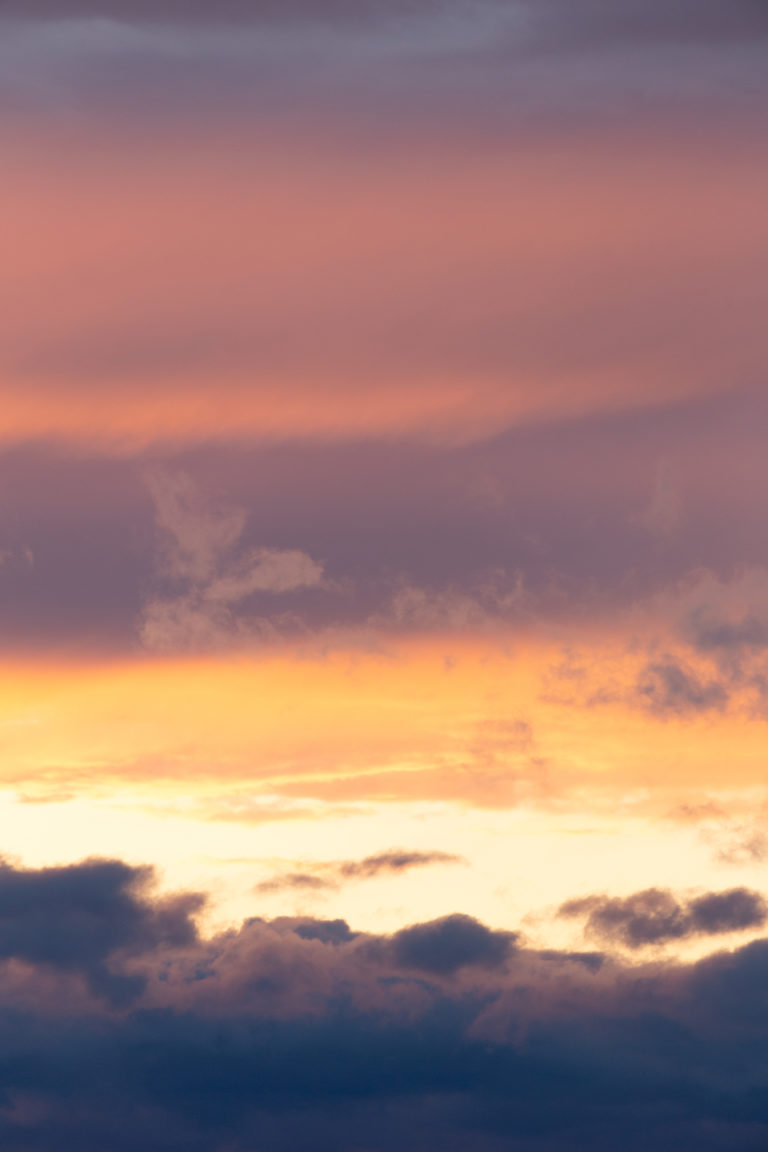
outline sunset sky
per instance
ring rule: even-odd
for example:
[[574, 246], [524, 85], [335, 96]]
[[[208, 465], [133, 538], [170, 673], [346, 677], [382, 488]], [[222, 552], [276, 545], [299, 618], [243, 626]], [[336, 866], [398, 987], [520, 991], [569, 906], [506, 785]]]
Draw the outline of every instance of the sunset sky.
[[768, 1146], [768, 12], [763, 0], [5, 0], [0, 6], [0, 1147], [7, 1152], [611, 1152], [759, 1152]]

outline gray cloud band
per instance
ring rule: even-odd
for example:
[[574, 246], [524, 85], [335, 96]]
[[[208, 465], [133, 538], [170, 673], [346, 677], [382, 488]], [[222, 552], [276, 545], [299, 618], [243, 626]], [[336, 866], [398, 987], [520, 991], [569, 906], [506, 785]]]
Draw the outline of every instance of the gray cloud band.
[[[724, 106], [763, 95], [768, 15], [764, 4], [747, 0], [678, 0], [667, 3], [637, 0], [520, 0], [515, 4], [491, 0], [404, 0], [389, 4], [332, 0], [322, 3], [228, 0], [222, 3], [110, 0], [69, 0], [65, 3], [15, 1], [1, 5], [0, 88], [10, 107], [77, 102], [95, 113], [102, 112], [95, 97], [136, 110], [152, 106], [174, 109], [232, 108], [232, 100], [267, 111], [310, 97], [331, 102], [340, 116], [351, 88], [358, 94], [357, 116], [370, 104], [402, 111], [403, 102], [429, 116], [473, 109], [496, 121], [508, 120], [513, 110], [502, 112], [501, 95], [514, 96], [514, 117], [527, 116], [541, 103], [565, 108], [575, 95], [593, 99], [707, 95]], [[688, 50], [703, 49], [701, 59]]]
[[464, 13], [477, 14], [498, 11], [511, 14], [520, 39], [535, 39], [537, 34], [560, 46], [594, 40], [720, 42], [727, 38], [746, 39], [768, 35], [768, 9], [762, 0], [511, 0], [386, 0], [262, 0], [152, 0], [6, 0], [0, 7], [0, 17], [26, 21], [82, 19], [108, 19], [130, 24], [223, 25], [233, 22], [290, 25], [307, 22], [333, 28], [346, 25], [378, 24], [411, 19], [451, 20]]

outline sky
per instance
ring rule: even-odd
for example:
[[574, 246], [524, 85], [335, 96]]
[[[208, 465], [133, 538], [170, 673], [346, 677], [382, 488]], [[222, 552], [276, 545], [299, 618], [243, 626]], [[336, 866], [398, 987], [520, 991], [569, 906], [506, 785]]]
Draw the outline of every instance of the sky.
[[7, 1152], [550, 1152], [676, 1149], [686, 1152], [756, 1152], [768, 1146], [768, 535], [765, 518], [768, 418], [768, 4], [744, 0], [1, 0], [0, 26], [0, 1143]]

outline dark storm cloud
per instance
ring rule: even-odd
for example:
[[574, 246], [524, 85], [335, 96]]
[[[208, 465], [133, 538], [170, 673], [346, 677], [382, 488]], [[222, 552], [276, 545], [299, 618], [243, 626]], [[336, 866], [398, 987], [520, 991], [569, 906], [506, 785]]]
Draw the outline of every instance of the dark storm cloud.
[[408, 927], [395, 934], [392, 940], [392, 955], [399, 966], [441, 975], [451, 974], [469, 966], [477, 966], [493, 969], [503, 965], [514, 945], [517, 934], [491, 930], [469, 916], [456, 914], [433, 921]]
[[362, 859], [331, 862], [314, 865], [311, 871], [291, 872], [280, 874], [257, 885], [255, 890], [263, 894], [275, 893], [288, 890], [322, 891], [336, 889], [342, 884], [349, 881], [374, 879], [381, 876], [402, 874], [413, 869], [432, 865], [466, 863], [462, 857], [442, 852], [393, 850], [379, 853]]
[[198, 939], [192, 916], [202, 908], [202, 897], [190, 895], [155, 902], [145, 892], [151, 877], [149, 870], [134, 868], [117, 861], [90, 860], [82, 864], [38, 869], [18, 869], [6, 864], [0, 865], [0, 956], [83, 974], [94, 991], [114, 1001], [131, 1000], [144, 986], [140, 978], [112, 973], [109, 962], [117, 953], [138, 956], [164, 948], [187, 947]]
[[[644, 1151], [651, 1146], [694, 1152], [758, 1152], [768, 1140], [768, 996], [768, 940], [690, 964], [625, 966], [595, 954], [535, 952], [463, 915], [411, 927], [388, 937], [353, 933], [344, 921], [255, 919], [211, 939], [198, 939], [187, 929], [146, 927], [153, 915], [145, 901], [138, 929], [83, 934], [77, 961], [86, 970], [100, 965], [115, 939], [114, 972], [127, 972], [126, 939], [141, 951], [143, 981], [130, 1007], [51, 995], [47, 975], [63, 955], [63, 976], [71, 975], [69, 939], [85, 904], [109, 923], [106, 893], [120, 903], [138, 872], [114, 861], [4, 879], [4, 922], [11, 914], [48, 916], [51, 944], [44, 958], [25, 944], [26, 976], [6, 962], [0, 984], [0, 1142], [14, 1152], [185, 1152], [245, 1152], [262, 1147], [277, 1152], [417, 1152], [427, 1146], [484, 1152], [574, 1152], [578, 1149]], [[762, 923], [764, 911], [753, 893], [738, 890], [691, 899], [683, 912], [707, 933]], [[50, 915], [53, 891], [62, 897], [62, 911]]]
[[585, 917], [585, 932], [592, 938], [606, 942], [615, 942], [632, 949], [693, 937], [742, 931], [763, 927], [768, 919], [768, 905], [759, 893], [743, 888], [737, 888], [717, 893], [711, 893], [685, 901], [679, 901], [667, 890], [649, 889], [625, 898], [611, 898], [595, 896], [569, 901], [560, 908], [559, 915], [565, 917]]
[[317, 940], [324, 944], [337, 945], [349, 943], [357, 934], [352, 931], [346, 921], [341, 919], [331, 920], [320, 920], [306, 919], [293, 922], [292, 929], [298, 937], [304, 940]]
[[742, 888], [718, 893], [711, 893], [693, 900], [688, 904], [687, 909], [694, 931], [699, 934], [712, 934], [724, 932], [739, 931], [763, 926], [768, 918], [768, 908], [761, 894]]

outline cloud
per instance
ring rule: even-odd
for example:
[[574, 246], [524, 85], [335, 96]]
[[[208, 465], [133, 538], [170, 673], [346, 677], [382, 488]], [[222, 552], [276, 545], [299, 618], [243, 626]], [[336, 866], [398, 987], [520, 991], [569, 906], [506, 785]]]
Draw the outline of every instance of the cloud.
[[[236, 624], [246, 623], [257, 646], [277, 630], [298, 635], [303, 626], [320, 644], [365, 629], [381, 635], [458, 630], [495, 638], [502, 629], [590, 648], [598, 618], [613, 636], [652, 637], [654, 661], [666, 655], [704, 684], [714, 681], [741, 698], [759, 691], [733, 679], [736, 660], [745, 678], [765, 662], [762, 641], [768, 616], [768, 544], [757, 487], [741, 483], [721, 487], [716, 501], [708, 493], [716, 473], [759, 476], [762, 463], [757, 434], [766, 417], [754, 398], [733, 396], [650, 413], [626, 412], [519, 429], [482, 444], [428, 446], [401, 442], [345, 444], [216, 445], [167, 460], [160, 473], [171, 480], [159, 511], [147, 495], [135, 463], [32, 447], [2, 454], [0, 488], [15, 492], [16, 526], [3, 519], [3, 544], [18, 557], [1, 568], [0, 625], [6, 648], [97, 648], [122, 656], [135, 654], [137, 617], [152, 650], [194, 647], [249, 643]], [[684, 529], [651, 543], [638, 520], [661, 444], [675, 463], [687, 501]], [[234, 594], [254, 570], [259, 584], [270, 577], [261, 564], [266, 547], [284, 557], [283, 582], [309, 581], [323, 565], [323, 583], [284, 592], [255, 591], [243, 602], [204, 598], [177, 572], [214, 571], [202, 588], [226, 578], [222, 593]], [[474, 477], [490, 469], [505, 501], [480, 512], [467, 496]], [[20, 560], [25, 543], [37, 554], [34, 570]], [[220, 540], [241, 529], [241, 534], [226, 551]], [[634, 693], [632, 704], [647, 709], [651, 701]], [[522, 586], [524, 598], [506, 598]]]
[[398, 875], [416, 868], [444, 864], [465, 864], [466, 860], [462, 856], [436, 851], [430, 852], [399, 850], [395, 849], [369, 856], [360, 860], [344, 860], [313, 865], [310, 871], [284, 873], [258, 884], [255, 890], [263, 895], [293, 890], [322, 891], [335, 889], [350, 881], [375, 879], [387, 875]]
[[109, 961], [117, 954], [142, 955], [164, 949], [189, 946], [198, 939], [193, 917], [202, 908], [204, 898], [194, 894], [154, 901], [148, 890], [152, 877], [149, 869], [133, 868], [118, 861], [92, 860], [76, 865], [36, 869], [20, 869], [7, 864], [0, 865], [0, 958], [12, 958], [83, 974], [93, 991], [117, 1002], [134, 998], [144, 985], [140, 978], [112, 972]]
[[[398, 0], [252, 1], [158, 0], [64, 0], [8, 0], [1, 7], [0, 80], [16, 106], [45, 106], [73, 99], [99, 116], [117, 105], [144, 112], [160, 106], [182, 115], [207, 107], [242, 112], [243, 106], [273, 112], [280, 104], [307, 109], [334, 106], [335, 119], [358, 117], [373, 104], [401, 122], [404, 101], [417, 116], [441, 115], [445, 122], [458, 105], [503, 125], [553, 101], [567, 108], [569, 96], [648, 98], [649, 90], [659, 99], [696, 93], [726, 104], [765, 91], [762, 76], [767, 23], [762, 0], [615, 0]], [[343, 97], [352, 91], [359, 98], [343, 107]], [[498, 98], [518, 98], [512, 107]]]
[[[564, 659], [548, 668], [543, 681], [544, 693], [542, 698], [551, 703], [584, 709], [620, 705], [642, 711], [659, 720], [694, 720], [712, 713], [726, 713], [735, 705], [741, 705], [746, 701], [742, 691], [748, 684], [738, 669], [721, 667], [701, 660], [701, 655], [682, 643], [674, 628], [660, 627], [658, 621], [639, 612], [637, 618], [647, 632], [642, 638], [621, 626], [623, 622], [614, 619], [618, 644], [597, 654], [591, 646], [575, 651], [569, 648], [564, 649]], [[677, 650], [673, 653], [659, 651], [661, 643], [676, 642]]]
[[388, 0], [387, 4], [374, 0], [220, 0], [215, 6], [203, 0], [60, 0], [5, 0], [0, 15], [25, 21], [106, 19], [131, 24], [167, 24], [178, 27], [197, 25], [260, 24], [290, 26], [307, 22], [332, 29], [427, 17], [448, 22], [468, 12], [478, 18], [496, 12], [510, 15], [509, 25], [523, 43], [540, 40], [559, 47], [609, 42], [649, 43], [722, 43], [730, 39], [747, 41], [768, 36], [768, 16], [761, 0], [554, 0]]
[[741, 561], [730, 578], [719, 577], [714, 568], [695, 567], [673, 586], [655, 595], [650, 606], [653, 612], [678, 632], [693, 649], [720, 662], [723, 667], [735, 669], [734, 658], [757, 654], [768, 646], [768, 569], [762, 564], [748, 564]]
[[768, 915], [768, 907], [763, 897], [758, 893], [742, 888], [738, 888], [725, 892], [711, 893], [693, 900], [687, 905], [693, 931], [697, 934], [711, 934], [745, 930], [764, 926]]
[[275, 637], [276, 633], [265, 621], [250, 621], [247, 627], [225, 606], [208, 604], [196, 594], [171, 598], [160, 598], [149, 601], [143, 610], [140, 623], [140, 636], [144, 647], [153, 652], [190, 652], [213, 651], [242, 644], [256, 644], [257, 638], [264, 640]]
[[702, 800], [701, 802], [691, 803], [682, 803], [677, 805], [665, 815], [668, 819], [685, 824], [699, 824], [711, 821], [721, 821], [726, 815], [725, 808], [711, 800]]
[[317, 940], [324, 944], [335, 946], [347, 944], [356, 938], [357, 934], [352, 931], [346, 921], [341, 919], [331, 920], [321, 920], [307, 919], [305, 920], [288, 921], [293, 932], [302, 940]]
[[247, 515], [243, 509], [209, 509], [200, 490], [187, 473], [154, 470], [146, 473], [146, 482], [153, 501], [156, 523], [160, 538], [161, 571], [169, 577], [203, 585], [214, 577], [222, 557], [231, 551], [242, 535]]
[[359, 861], [342, 861], [336, 867], [339, 875], [345, 879], [369, 879], [385, 874], [398, 874], [415, 868], [439, 864], [453, 864], [466, 862], [462, 857], [438, 851], [428, 852], [397, 850], [391, 850], [369, 856]]
[[455, 914], [434, 921], [405, 928], [393, 936], [391, 944], [392, 955], [397, 965], [439, 975], [449, 975], [469, 966], [478, 966], [492, 969], [502, 966], [512, 951], [516, 938], [516, 933], [491, 930], [470, 916]]
[[[522, 619], [531, 616], [534, 599], [526, 589], [523, 574], [519, 571], [512, 573], [497, 568], [476, 580], [470, 589], [449, 588], [422, 588], [404, 581], [395, 589], [388, 612], [390, 626], [397, 628], [410, 628], [444, 630], [484, 630], [498, 625], [498, 621], [503, 618]], [[378, 617], [373, 617], [372, 624], [382, 623]]]
[[654, 712], [680, 714], [726, 709], [730, 702], [738, 703], [754, 716], [765, 716], [768, 696], [768, 571], [764, 564], [748, 564], [737, 561], [728, 577], [719, 576], [713, 568], [695, 567], [682, 579], [649, 599], [644, 608], [635, 607], [640, 619], [645, 616], [648, 628], [655, 630], [655, 647], [674, 637], [682, 648], [682, 657], [663, 656], [650, 661], [638, 679], [636, 695]]
[[211, 508], [196, 484], [185, 472], [149, 472], [147, 482], [153, 501], [160, 538], [159, 577], [171, 585], [174, 593], [152, 597], [144, 607], [140, 623], [142, 643], [152, 651], [207, 650], [240, 644], [256, 643], [279, 636], [279, 629], [269, 615], [254, 615], [241, 606], [255, 595], [279, 596], [309, 588], [329, 587], [322, 565], [300, 550], [245, 546], [243, 539], [248, 517], [242, 508]]
[[[190, 896], [150, 903], [142, 886], [148, 873], [111, 860], [68, 867], [27, 871], [5, 867], [0, 880], [0, 967], [0, 1140], [7, 1149], [40, 1152], [206, 1152], [212, 1147], [241, 1152], [264, 1146], [274, 1152], [417, 1152], [426, 1146], [497, 1152], [513, 1147], [530, 1152], [612, 1152], [617, 1146], [640, 1152], [653, 1145], [690, 1152], [755, 1152], [766, 1143], [768, 940], [692, 963], [626, 964], [595, 954], [529, 950], [514, 933], [491, 929], [467, 915], [454, 915], [385, 936], [354, 932], [344, 920], [255, 919], [207, 939], [197, 936], [189, 919]], [[717, 934], [754, 923], [763, 912], [754, 894], [739, 889], [692, 898], [683, 907], [700, 932]], [[72, 980], [106, 964], [112, 976], [140, 976], [129, 1000], [85, 988], [86, 1000], [73, 995]]]
[[594, 896], [568, 901], [558, 910], [561, 917], [586, 917], [585, 931], [588, 936], [606, 943], [619, 944], [632, 950], [694, 937], [744, 931], [763, 927], [768, 919], [768, 904], [759, 893], [743, 888], [735, 888], [717, 893], [711, 893], [680, 902], [667, 890], [649, 889], [625, 898]]
[[321, 585], [323, 581], [323, 566], [304, 553], [296, 550], [284, 550], [260, 548], [253, 550], [239, 561], [232, 571], [213, 581], [204, 591], [205, 600], [229, 603], [241, 601], [256, 592], [269, 592], [277, 594]]
[[532, 0], [523, 0], [523, 4], [548, 40], [563, 47], [584, 48], [613, 43], [640, 46], [665, 44], [711, 44], [721, 46], [729, 41], [748, 43], [768, 37], [768, 11], [761, 0], [628, 0]]
[[405, 15], [417, 15], [421, 12], [448, 10], [456, 6], [451, 0], [389, 0], [385, 6], [377, 0], [251, 0], [219, 0], [214, 6], [206, 0], [60, 0], [4, 0], [0, 15], [28, 21], [42, 20], [101, 19], [115, 20], [121, 23], [188, 25], [227, 25], [233, 22], [279, 24], [289, 25], [306, 21], [334, 26], [386, 20]]
[[653, 713], [660, 716], [687, 716], [712, 711], [724, 711], [728, 704], [730, 695], [728, 686], [716, 679], [704, 679], [671, 657], [650, 661], [641, 671], [635, 684], [635, 696], [637, 701]]
[[698, 834], [700, 841], [713, 850], [713, 856], [718, 863], [741, 867], [759, 863], [768, 858], [768, 833], [766, 829], [766, 808], [765, 799], [761, 802], [757, 801], [754, 793], [748, 793], [743, 799], [743, 806], [740, 812], [709, 800], [703, 800], [698, 803], [678, 805], [666, 814], [669, 819], [698, 826]]
[[717, 621], [699, 621], [696, 639], [698, 646], [702, 651], [715, 652], [726, 650], [755, 649], [760, 650], [768, 648], [768, 620], [751, 613], [736, 621], [721, 620]]
[[332, 880], [306, 872], [289, 872], [260, 883], [255, 887], [255, 891], [263, 895], [267, 895], [289, 891], [326, 891], [337, 886]]
[[765, 828], [764, 813], [762, 819], [746, 820], [725, 820], [702, 830], [702, 840], [714, 848], [716, 860], [721, 863], [742, 867], [746, 865], [761, 863], [768, 858], [768, 833]]

